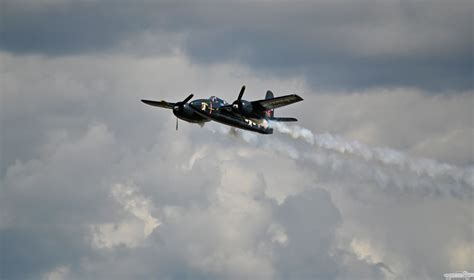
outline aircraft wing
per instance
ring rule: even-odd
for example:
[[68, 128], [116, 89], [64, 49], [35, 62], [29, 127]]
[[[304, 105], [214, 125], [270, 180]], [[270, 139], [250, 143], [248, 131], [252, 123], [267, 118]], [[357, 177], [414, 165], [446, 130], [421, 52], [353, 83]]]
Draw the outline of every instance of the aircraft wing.
[[140, 100], [144, 103], [153, 106], [160, 107], [164, 108], [171, 109], [174, 107], [175, 103], [165, 102], [167, 101], [162, 101], [144, 100]]
[[255, 101], [251, 102], [253, 106], [258, 106], [266, 110], [274, 109], [280, 107], [292, 104], [303, 100], [301, 97], [295, 94], [290, 95], [282, 96], [274, 98]]

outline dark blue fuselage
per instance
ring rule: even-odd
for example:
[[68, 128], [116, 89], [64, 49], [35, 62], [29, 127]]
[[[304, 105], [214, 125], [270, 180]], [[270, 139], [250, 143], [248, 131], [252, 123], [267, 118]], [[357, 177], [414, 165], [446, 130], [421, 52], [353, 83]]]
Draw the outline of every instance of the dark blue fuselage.
[[240, 114], [236, 113], [228, 103], [221, 99], [213, 96], [208, 99], [198, 99], [189, 103], [189, 107], [198, 115], [202, 118], [206, 118], [208, 120], [212, 120], [224, 124], [239, 128], [264, 134], [273, 134], [273, 129], [268, 126], [268, 122], [264, 117], [260, 117], [256, 115], [252, 118], [248, 118]]

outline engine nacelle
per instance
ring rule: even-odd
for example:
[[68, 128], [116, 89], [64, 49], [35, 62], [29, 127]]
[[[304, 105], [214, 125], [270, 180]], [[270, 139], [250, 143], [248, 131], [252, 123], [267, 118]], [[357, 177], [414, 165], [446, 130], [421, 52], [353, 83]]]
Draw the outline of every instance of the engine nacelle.
[[253, 111], [253, 107], [251, 102], [244, 100], [239, 101], [241, 102], [237, 102], [233, 104], [233, 106], [234, 110], [238, 111], [241, 115], [248, 117], [252, 117]]
[[188, 104], [184, 104], [183, 106], [176, 106], [173, 108], [173, 112], [175, 116], [183, 120], [190, 122], [204, 122], [209, 120], [200, 116], [201, 115], [196, 114], [192, 108], [190, 108]]

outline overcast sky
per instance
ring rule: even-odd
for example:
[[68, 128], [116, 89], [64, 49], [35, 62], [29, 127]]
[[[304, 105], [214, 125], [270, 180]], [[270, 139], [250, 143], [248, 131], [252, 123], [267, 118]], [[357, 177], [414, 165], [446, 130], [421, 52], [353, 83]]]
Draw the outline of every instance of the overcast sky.
[[[471, 1], [158, 1], [17, 1], [3, 0], [0, 7], [0, 69], [1, 83], [0, 116], [0, 273], [2, 279], [442, 279], [442, 273], [464, 270], [474, 271], [474, 184], [473, 6]], [[277, 110], [275, 115], [298, 117], [298, 126], [280, 127], [271, 136], [239, 131], [231, 134], [223, 125], [207, 123], [203, 128], [180, 121], [180, 130], [175, 132], [172, 112], [142, 104], [140, 98], [179, 101], [194, 92], [196, 99], [216, 95], [232, 103], [244, 83], [247, 87], [244, 99], [262, 99], [269, 88], [277, 95], [296, 93], [305, 101]]]

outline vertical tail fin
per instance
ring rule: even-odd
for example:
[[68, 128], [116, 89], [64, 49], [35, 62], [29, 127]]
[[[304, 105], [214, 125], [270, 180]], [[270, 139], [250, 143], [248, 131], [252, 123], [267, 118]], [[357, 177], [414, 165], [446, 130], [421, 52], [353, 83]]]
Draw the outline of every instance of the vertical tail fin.
[[[274, 94], [271, 92], [273, 91], [267, 90], [266, 94], [265, 99], [270, 99], [274, 98]], [[266, 112], [267, 116], [267, 117], [272, 118], [274, 117], [274, 109], [271, 109]]]
[[272, 92], [273, 91], [268, 90], [266, 93], [265, 99], [270, 99], [274, 98], [274, 96]]

